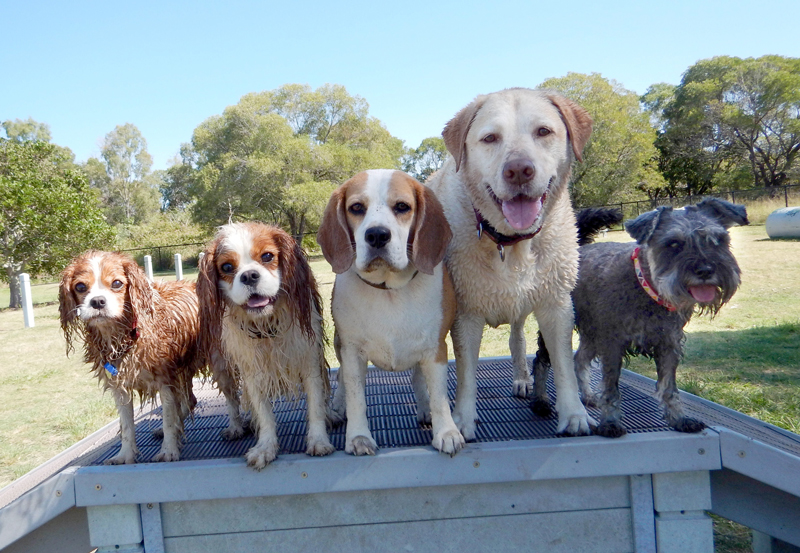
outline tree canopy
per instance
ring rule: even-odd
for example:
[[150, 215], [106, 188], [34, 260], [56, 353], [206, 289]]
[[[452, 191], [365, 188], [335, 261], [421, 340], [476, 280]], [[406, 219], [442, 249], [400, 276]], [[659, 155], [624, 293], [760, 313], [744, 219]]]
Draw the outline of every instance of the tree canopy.
[[112, 229], [105, 221], [99, 208], [97, 195], [92, 191], [82, 173], [63, 157], [63, 148], [41, 141], [15, 141], [0, 138], [0, 263], [4, 269], [0, 277], [10, 285], [11, 293], [10, 307], [20, 307], [19, 274], [25, 272], [33, 274], [58, 273], [72, 257], [86, 249], [106, 247], [112, 243], [114, 234]]
[[293, 84], [271, 91], [249, 94], [219, 115], [211, 117], [195, 129], [191, 143], [181, 147], [181, 163], [169, 168], [163, 189], [169, 204], [177, 207], [190, 204], [194, 220], [208, 226], [216, 226], [232, 220], [260, 219], [286, 226], [297, 238], [316, 227], [332, 190], [352, 174], [367, 168], [398, 168], [403, 151], [402, 141], [392, 136], [377, 119], [369, 116], [367, 101], [357, 96], [351, 96], [341, 85], [325, 85], [315, 90], [306, 85]]
[[439, 137], [431, 137], [423, 139], [419, 147], [415, 149], [409, 149], [402, 161], [402, 166], [403, 170], [411, 175], [420, 182], [425, 182], [429, 176], [442, 167], [448, 154], [443, 138]]
[[578, 162], [573, 169], [571, 184], [572, 196], [575, 203], [582, 206], [606, 204], [634, 199], [640, 189], [660, 184], [662, 180], [653, 161], [656, 153], [653, 144], [656, 134], [649, 120], [648, 114], [641, 109], [638, 96], [615, 81], [607, 79], [596, 73], [589, 75], [569, 72], [565, 77], [549, 79], [540, 84], [539, 88], [551, 89], [578, 103], [590, 113], [594, 123], [591, 137], [583, 153], [584, 162]]
[[772, 187], [786, 184], [800, 152], [800, 59], [769, 55], [758, 58], [717, 57], [699, 61], [685, 72], [680, 84], [669, 91], [668, 85], [653, 85], [643, 97], [644, 104], [663, 125], [656, 143], [660, 153], [659, 165], [670, 186], [668, 191], [673, 194], [704, 194], [715, 188], [731, 188], [755, 186]]

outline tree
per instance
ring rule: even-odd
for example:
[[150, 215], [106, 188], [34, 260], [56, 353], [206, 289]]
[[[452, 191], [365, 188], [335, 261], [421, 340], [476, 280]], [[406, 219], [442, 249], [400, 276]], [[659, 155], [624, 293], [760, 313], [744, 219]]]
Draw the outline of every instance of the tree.
[[70, 259], [85, 249], [106, 247], [113, 242], [113, 232], [103, 218], [96, 195], [88, 185], [82, 173], [74, 166], [65, 168], [62, 148], [42, 141], [13, 141], [0, 138], [0, 261], [4, 270], [0, 277], [9, 284], [11, 293], [10, 307], [19, 307], [21, 303], [18, 275], [24, 272], [33, 274], [54, 273], [63, 268]]
[[[159, 207], [158, 179], [151, 179], [152, 158], [147, 151], [147, 143], [136, 126], [129, 123], [117, 127], [106, 135], [101, 150], [102, 161], [91, 157], [82, 168], [92, 184], [100, 190], [108, 220], [113, 224], [138, 224], [146, 221], [158, 211]], [[101, 165], [105, 171], [104, 177], [100, 170]]]
[[35, 141], [41, 141], [48, 142], [52, 139], [49, 125], [37, 122], [30, 117], [26, 120], [15, 119], [14, 121], [9, 120], [3, 121], [2, 126], [6, 133], [8, 139], [16, 142]]
[[596, 72], [590, 75], [570, 73], [564, 77], [545, 80], [539, 87], [554, 90], [584, 107], [594, 120], [592, 135], [583, 153], [583, 162], [576, 163], [571, 182], [572, 201], [581, 206], [615, 203], [633, 198], [638, 190], [660, 184], [662, 179], [653, 162], [656, 152], [652, 144], [656, 135], [647, 115], [640, 107], [638, 96], [615, 81], [606, 79]]
[[448, 154], [444, 141], [441, 136], [436, 136], [423, 139], [419, 147], [415, 149], [409, 149], [407, 153], [402, 160], [403, 165], [403, 170], [410, 174], [420, 182], [425, 182], [429, 176], [441, 168]]
[[[767, 187], [780, 186], [786, 182], [800, 154], [800, 59], [771, 56], [744, 59], [733, 57], [722, 56], [697, 62], [687, 70], [671, 98], [661, 104], [650, 103], [665, 123], [656, 143], [660, 153], [660, 165], [666, 178], [674, 188], [683, 188], [689, 193], [705, 193], [723, 184], [729, 187], [752, 185]], [[644, 98], [646, 106], [654, 91], [652, 86]]]
[[391, 136], [378, 120], [368, 116], [368, 105], [363, 98], [349, 95], [341, 85], [325, 85], [313, 91], [308, 85], [287, 85], [275, 90], [245, 95], [237, 105], [227, 107], [222, 114], [208, 119], [195, 129], [191, 144], [181, 148], [181, 164], [170, 168], [164, 192], [165, 202], [190, 205], [194, 220], [208, 226], [216, 226], [232, 220], [260, 219], [285, 226], [298, 238], [317, 227], [326, 203], [334, 187], [360, 170], [379, 167], [397, 168], [403, 152], [402, 141]]

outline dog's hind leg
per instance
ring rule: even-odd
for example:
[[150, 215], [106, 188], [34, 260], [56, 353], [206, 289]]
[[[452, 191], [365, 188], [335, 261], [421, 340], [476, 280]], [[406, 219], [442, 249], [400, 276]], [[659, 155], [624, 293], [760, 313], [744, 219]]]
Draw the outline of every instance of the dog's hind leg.
[[238, 395], [238, 382], [235, 373], [234, 367], [226, 361], [220, 352], [214, 352], [211, 357], [211, 363], [212, 377], [218, 388], [223, 394], [226, 399], [226, 406], [228, 414], [228, 426], [220, 432], [223, 439], [228, 441], [238, 439], [244, 436], [246, 432], [240, 411], [240, 403]]
[[598, 406], [598, 399], [591, 386], [591, 367], [596, 354], [593, 348], [588, 344], [586, 340], [582, 339], [574, 358], [574, 366], [582, 401], [586, 406], [593, 407]]
[[617, 347], [611, 347], [607, 345], [600, 354], [603, 372], [602, 383], [603, 388], [599, 398], [599, 406], [602, 412], [602, 419], [599, 425], [595, 430], [596, 434], [610, 438], [615, 438], [624, 436], [627, 432], [621, 421], [622, 417], [621, 406], [621, 397], [619, 389], [619, 381], [623, 355], [623, 351]]
[[477, 365], [480, 347], [485, 320], [476, 314], [460, 314], [456, 318], [451, 331], [456, 362], [457, 378], [456, 401], [452, 415], [455, 422], [466, 441], [475, 440], [477, 415], [477, 384], [476, 379]]
[[120, 418], [120, 427], [121, 445], [120, 452], [115, 456], [105, 461], [104, 464], [111, 465], [128, 464], [132, 464], [136, 462], [136, 458], [139, 452], [135, 440], [135, 430], [133, 412], [133, 400], [131, 394], [117, 388], [111, 388]]
[[562, 303], [536, 307], [535, 313], [538, 323], [552, 360], [555, 384], [557, 393], [556, 408], [558, 415], [557, 433], [568, 435], [583, 435], [590, 434], [590, 428], [595, 422], [588, 414], [580, 400], [572, 353], [571, 341], [574, 319], [572, 302], [568, 295]]
[[431, 407], [428, 387], [426, 381], [426, 376], [419, 365], [412, 369], [412, 384], [417, 406], [417, 422], [421, 425], [431, 424]]
[[526, 398], [533, 392], [534, 380], [528, 369], [526, 354], [526, 343], [524, 327], [527, 315], [511, 323], [511, 330], [509, 338], [509, 348], [511, 353], [514, 370], [513, 391], [513, 395], [522, 398]]
[[534, 396], [529, 405], [532, 411], [538, 416], [544, 418], [549, 418], [553, 413], [550, 403], [550, 398], [547, 389], [547, 381], [551, 366], [550, 356], [543, 339], [541, 332], [537, 332], [537, 344], [538, 348], [533, 363]]
[[679, 432], [695, 433], [701, 431], [707, 427], [702, 421], [685, 416], [676, 382], [676, 372], [680, 357], [678, 352], [668, 348], [667, 351], [659, 351], [655, 357], [657, 372], [657, 388], [656, 397], [662, 406], [667, 424]]

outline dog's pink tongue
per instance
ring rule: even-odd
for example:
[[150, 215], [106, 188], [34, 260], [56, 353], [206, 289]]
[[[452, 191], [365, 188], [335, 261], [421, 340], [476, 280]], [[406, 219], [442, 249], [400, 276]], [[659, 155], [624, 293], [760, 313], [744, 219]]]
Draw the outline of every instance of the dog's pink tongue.
[[717, 291], [716, 286], [708, 285], [689, 286], [689, 292], [696, 301], [700, 303], [709, 303], [714, 301]]
[[509, 200], [502, 202], [502, 212], [510, 226], [517, 230], [523, 230], [532, 226], [542, 207], [542, 201], [541, 197], [535, 199], [519, 196]]
[[270, 298], [262, 296], [253, 296], [248, 299], [247, 304], [248, 308], [253, 308], [255, 309], [264, 307], [270, 304]]

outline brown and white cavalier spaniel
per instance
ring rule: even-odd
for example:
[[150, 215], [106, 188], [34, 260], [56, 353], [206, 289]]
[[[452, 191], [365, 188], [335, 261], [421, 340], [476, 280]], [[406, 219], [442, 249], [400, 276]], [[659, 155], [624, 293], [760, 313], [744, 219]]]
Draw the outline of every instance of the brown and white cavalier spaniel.
[[[136, 392], [143, 401], [155, 399], [160, 393], [163, 417], [163, 443], [155, 461], [175, 461], [179, 459], [184, 419], [197, 403], [192, 390], [192, 380], [206, 365], [206, 357], [199, 348], [198, 303], [194, 283], [180, 281], [151, 283], [133, 259], [124, 254], [90, 250], [73, 260], [64, 270], [59, 291], [61, 326], [65, 336], [68, 356], [73, 348], [76, 336], [84, 340], [84, 360], [106, 389], [111, 389], [120, 416], [121, 446], [119, 454], [108, 460], [107, 464], [134, 463], [138, 454], [133, 418], [133, 396]], [[229, 428], [222, 434], [232, 439], [243, 434], [235, 383], [220, 354], [214, 356], [212, 372], [215, 380], [226, 395], [232, 417]]]
[[324, 342], [321, 300], [313, 274], [301, 248], [289, 234], [278, 228], [259, 223], [239, 223], [222, 226], [201, 261], [197, 290], [200, 301], [201, 332], [204, 348], [220, 348], [229, 362], [237, 366], [243, 384], [243, 399], [252, 412], [252, 425], [257, 432], [258, 442], [245, 454], [248, 465], [260, 470], [276, 458], [279, 450], [276, 423], [271, 400], [281, 396], [297, 396], [301, 386], [307, 397], [308, 423], [306, 454], [327, 455], [334, 451], [326, 432], [326, 404], [330, 389], [327, 364], [324, 357]]

